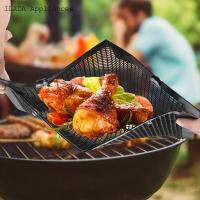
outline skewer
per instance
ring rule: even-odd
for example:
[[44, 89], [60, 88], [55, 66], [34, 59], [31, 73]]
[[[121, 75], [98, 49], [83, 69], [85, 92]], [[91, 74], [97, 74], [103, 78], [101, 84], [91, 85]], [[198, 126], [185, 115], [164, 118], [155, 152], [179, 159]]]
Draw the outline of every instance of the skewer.
[[28, 139], [0, 139], [0, 143], [24, 143], [31, 142], [35, 142], [37, 141], [31, 138], [26, 138]]

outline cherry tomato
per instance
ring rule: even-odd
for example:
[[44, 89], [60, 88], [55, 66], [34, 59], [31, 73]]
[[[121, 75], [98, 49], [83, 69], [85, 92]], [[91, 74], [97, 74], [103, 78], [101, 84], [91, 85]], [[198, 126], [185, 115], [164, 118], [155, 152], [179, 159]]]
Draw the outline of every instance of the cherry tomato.
[[61, 125], [69, 120], [69, 116], [66, 114], [59, 113], [53, 112], [52, 113], [48, 113], [47, 117], [48, 121], [55, 125], [59, 125], [57, 126]]
[[55, 131], [51, 130], [50, 129], [49, 134], [50, 136], [54, 136], [55, 135]]
[[87, 45], [85, 40], [83, 36], [84, 35], [79, 35], [77, 43], [78, 43], [78, 50], [76, 54], [78, 58], [79, 57], [82, 56], [87, 50]]

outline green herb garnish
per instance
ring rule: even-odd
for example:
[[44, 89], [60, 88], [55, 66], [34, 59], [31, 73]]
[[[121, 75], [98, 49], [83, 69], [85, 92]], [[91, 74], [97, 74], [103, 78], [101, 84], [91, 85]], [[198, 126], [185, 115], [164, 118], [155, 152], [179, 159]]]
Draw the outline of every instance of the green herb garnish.
[[86, 88], [90, 89], [91, 91], [95, 93], [101, 88], [100, 79], [99, 77], [84, 77], [83, 84]]
[[135, 99], [135, 95], [131, 93], [125, 92], [124, 88], [120, 86], [116, 89], [118, 90], [116, 92], [113, 96], [113, 101], [114, 99], [115, 103], [120, 104], [125, 104], [132, 103]]
[[[132, 103], [134, 101], [135, 97], [135, 95], [131, 93], [125, 92], [124, 88], [122, 86], [118, 86], [116, 93], [113, 96], [113, 101], [114, 99], [115, 103], [120, 104], [125, 104]], [[93, 92], [95, 93], [99, 90], [101, 89], [100, 78], [98, 77], [85, 77], [83, 83], [84, 86], [89, 89]]]

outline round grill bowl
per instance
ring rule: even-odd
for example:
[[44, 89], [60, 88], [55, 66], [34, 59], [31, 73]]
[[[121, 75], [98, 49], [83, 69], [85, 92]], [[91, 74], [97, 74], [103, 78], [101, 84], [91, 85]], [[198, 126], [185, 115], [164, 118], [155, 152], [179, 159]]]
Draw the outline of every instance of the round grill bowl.
[[[4, 156], [0, 157], [0, 194], [6, 200], [43, 200], [45, 199], [52, 200], [140, 200], [147, 199], [160, 188], [168, 176], [171, 170], [181, 144], [185, 140], [171, 140], [168, 144], [164, 138], [160, 147], [151, 144], [147, 146], [142, 150], [141, 146], [137, 146], [137, 151], [119, 152], [114, 156], [110, 156], [104, 152], [107, 147], [103, 147], [103, 155], [99, 160], [97, 156], [85, 159], [83, 158], [76, 158], [73, 160], [66, 160], [57, 155], [47, 159], [42, 160], [29, 155], [31, 151], [40, 151], [35, 149], [30, 150], [30, 146], [10, 145], [0, 146], [0, 151], [3, 151]], [[107, 73], [115, 73], [119, 76], [120, 83], [126, 91], [134, 93], [148, 98], [153, 104], [155, 117], [174, 111], [190, 113], [200, 117], [199, 111], [167, 86], [157, 77], [150, 72], [140, 63], [134, 58], [123, 50], [108, 41], [104, 41], [72, 63], [68, 67], [52, 77], [45, 80], [48, 84], [57, 77], [66, 80], [79, 76], [101, 76]], [[32, 105], [36, 105], [37, 115], [40, 119], [46, 119], [45, 109], [48, 109], [30, 97], [38, 95], [33, 92], [34, 88], [27, 91], [18, 87], [19, 92], [8, 91], [16, 97], [19, 109], [28, 111], [32, 111]], [[177, 130], [176, 119], [170, 115], [163, 120], [156, 121], [153, 125], [145, 123], [145, 125], [141, 126], [140, 132], [148, 136], [148, 132], [153, 130], [155, 134], [163, 132], [166, 137], [175, 131], [181, 133], [180, 126]], [[38, 153], [43, 157], [51, 151], [45, 151]], [[38, 85], [43, 84], [44, 80], [37, 83]], [[88, 152], [84, 156], [88, 157]], [[20, 102], [26, 102], [24, 105]], [[17, 153], [19, 155], [12, 155]]]
[[140, 200], [148, 198], [160, 188], [168, 176], [178, 153], [181, 144], [185, 140], [178, 140], [170, 145], [157, 149], [141, 153], [109, 157], [97, 158], [86, 158], [71, 160], [49, 160], [27, 159], [0, 158], [0, 195], [6, 200], [42, 200], [46, 199], [51, 200], [62, 200], [66, 199], [73, 200], [112, 200]]

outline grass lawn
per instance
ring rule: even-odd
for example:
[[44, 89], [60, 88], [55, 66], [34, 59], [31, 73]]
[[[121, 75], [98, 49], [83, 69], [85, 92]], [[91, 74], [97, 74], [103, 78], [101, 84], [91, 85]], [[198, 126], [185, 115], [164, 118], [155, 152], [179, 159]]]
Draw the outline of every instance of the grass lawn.
[[190, 171], [189, 169], [187, 175], [178, 176], [179, 172], [179, 168], [184, 162], [187, 155], [187, 153], [186, 146], [183, 146], [180, 152], [174, 169], [171, 175], [163, 186], [150, 200], [199, 200], [200, 198], [200, 164], [196, 166], [194, 166]]

